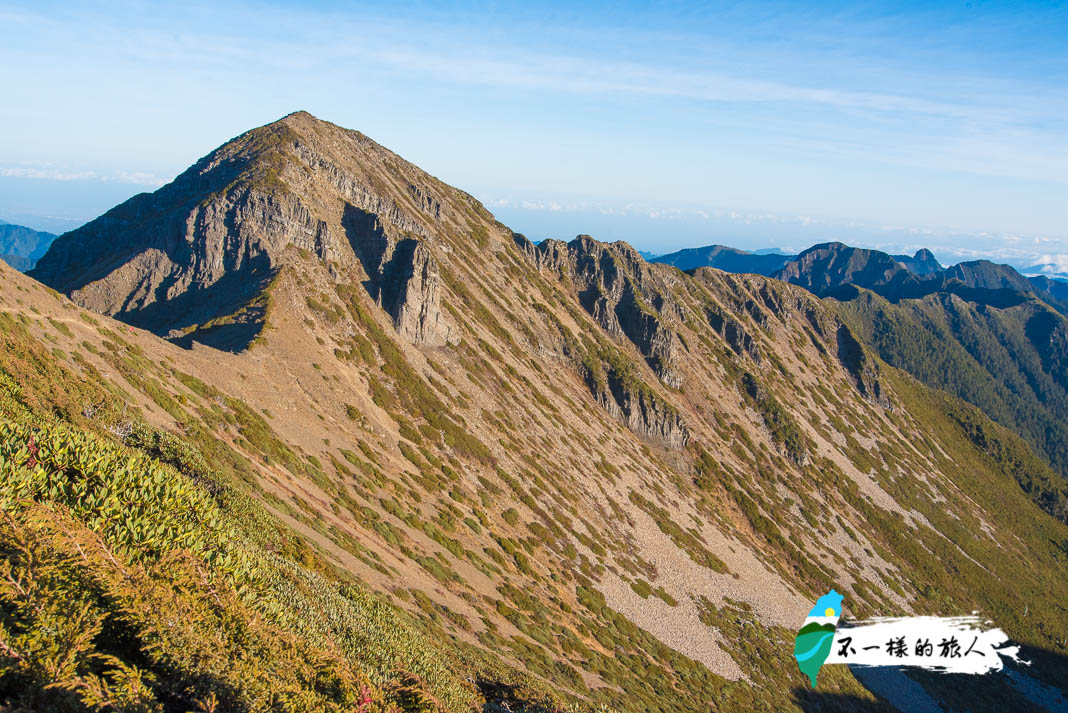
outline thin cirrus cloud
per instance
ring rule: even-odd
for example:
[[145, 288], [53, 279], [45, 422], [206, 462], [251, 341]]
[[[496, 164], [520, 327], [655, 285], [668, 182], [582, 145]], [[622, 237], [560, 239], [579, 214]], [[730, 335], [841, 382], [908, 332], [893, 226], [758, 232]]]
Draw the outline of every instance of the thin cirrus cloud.
[[[849, 75], [821, 79], [820, 63], [809, 76], [784, 80], [784, 68], [809, 60], [802, 36], [792, 47], [760, 46], [759, 50], [719, 38], [706, 50], [700, 37], [675, 33], [660, 36], [661, 41], [694, 48], [687, 56], [647, 51], [651, 39], [642, 32], [608, 29], [596, 34], [575, 28], [573, 38], [598, 37], [608, 51], [569, 51], [473, 37], [469, 30], [459, 44], [454, 38], [455, 27], [440, 23], [391, 20], [371, 14], [357, 21], [333, 14], [260, 9], [253, 15], [243, 14], [240, 22], [203, 22], [198, 29], [170, 25], [157, 18], [133, 26], [105, 24], [89, 35], [46, 15], [27, 12], [6, 15], [5, 20], [59, 40], [94, 46], [103, 53], [118, 51], [138, 60], [206, 70], [255, 65], [293, 71], [330, 69], [338, 76], [369, 67], [439, 82], [584, 95], [597, 94], [670, 98], [712, 103], [805, 106], [840, 113], [840, 123], [888, 124], [919, 119], [939, 123], [944, 133], [969, 132], [991, 139], [1004, 130], [1040, 126], [1049, 118], [1068, 114], [1068, 103], [1063, 92], [1053, 92], [1039, 82], [1001, 81], [960, 70], [940, 71], [933, 56], [922, 62], [886, 66], [870, 53], [848, 44], [832, 60], [855, 67]], [[1063, 127], [1033, 131], [1064, 149]], [[612, 50], [633, 45], [640, 49], [629, 54]], [[637, 55], [613, 60], [615, 54]]]
[[369, 62], [405, 75], [418, 75], [435, 82], [566, 94], [586, 98], [597, 95], [645, 100], [678, 100], [707, 105], [720, 110], [717, 125], [749, 130], [756, 124], [772, 144], [809, 154], [945, 171], [1058, 182], [1068, 181], [1068, 130], [1057, 117], [1068, 114], [1068, 95], [1035, 82], [997, 80], [957, 73], [941, 74], [933, 67], [917, 77], [890, 76], [895, 71], [873, 65], [867, 57], [853, 57], [858, 76], [868, 77], [873, 88], [882, 84], [911, 91], [878, 91], [820, 85], [818, 80], [788, 82], [756, 76], [745, 76], [715, 67], [671, 66], [649, 61], [604, 61], [592, 57], [490, 47], [406, 46], [404, 42], [391, 42], [382, 49], [370, 43], [335, 50], [343, 61]]
[[[517, 48], [515, 43], [494, 42], [492, 38], [456, 43], [450, 40], [454, 27], [430, 23], [407, 24], [371, 16], [357, 21], [334, 15], [259, 10], [255, 16], [242, 16], [242, 23], [206, 23], [199, 32], [177, 32], [170, 26], [156, 21], [132, 28], [106, 25], [88, 37], [82, 33], [80, 43], [121, 48], [138, 59], [208, 68], [252, 60], [262, 65], [302, 70], [334, 64], [340, 74], [351, 68], [343, 59], [354, 65], [369, 61], [384, 68], [429, 77], [438, 81], [579, 93], [617, 93], [735, 103], [796, 103], [889, 114], [915, 114], [1000, 125], [1029, 122], [1042, 115], [1062, 114], [1068, 103], [1042, 86], [1022, 87], [1018, 81], [998, 83], [979, 76], [941, 72], [932, 65], [918, 78], [913, 65], [896, 70], [851, 47], [834, 61], [855, 65], [853, 84], [903, 87], [914, 91], [891, 92], [831, 86], [818, 81], [786, 82], [767, 77], [783, 75], [782, 69], [804, 52], [767, 46], [754, 64], [752, 53], [723, 40], [712, 45], [722, 55], [745, 58], [733, 63], [701, 49], [702, 37], [665, 34], [661, 41], [692, 45], [695, 50], [674, 65], [645, 58], [634, 60], [604, 60], [589, 52], [564, 52]], [[47, 16], [26, 12], [3, 16], [5, 21], [33, 27], [55, 37], [69, 39], [74, 28]], [[601, 30], [613, 47], [650, 43], [640, 32]], [[750, 69], [749, 75], [730, 71], [732, 63]], [[219, 32], [218, 27], [245, 27], [245, 32]], [[291, 32], [279, 33], [281, 27], [293, 28]]]
[[935, 101], [920, 97], [799, 85], [730, 75], [715, 70], [699, 71], [632, 62], [596, 62], [587, 58], [531, 54], [512, 57], [462, 57], [451, 51], [429, 52], [412, 49], [387, 49], [380, 51], [369, 51], [367, 55], [386, 65], [412, 72], [422, 72], [442, 81], [555, 90], [583, 94], [590, 92], [664, 96], [714, 102], [747, 103], [799, 103], [821, 105], [839, 109], [861, 109], [882, 112], [899, 112], [958, 118], [975, 116], [969, 106]]
[[[1068, 113], [1068, 102], [1040, 88], [925, 76], [930, 85], [970, 85], [969, 95], [939, 101], [922, 95], [848, 90], [738, 76], [716, 70], [699, 70], [635, 62], [603, 62], [585, 57], [485, 49], [475, 50], [399, 48], [395, 45], [378, 51], [371, 45], [340, 52], [350, 58], [370, 61], [402, 73], [421, 74], [434, 81], [570, 94], [584, 97], [599, 94], [638, 98], [670, 98], [717, 105], [756, 105], [773, 116], [760, 116], [760, 125], [772, 143], [806, 154], [976, 174], [1068, 182], [1068, 140], [1062, 130], [1042, 128], [1046, 113]], [[717, 124], [742, 128], [753, 124], [752, 112], [744, 107], [718, 119]], [[873, 83], [879, 71], [872, 69]]]

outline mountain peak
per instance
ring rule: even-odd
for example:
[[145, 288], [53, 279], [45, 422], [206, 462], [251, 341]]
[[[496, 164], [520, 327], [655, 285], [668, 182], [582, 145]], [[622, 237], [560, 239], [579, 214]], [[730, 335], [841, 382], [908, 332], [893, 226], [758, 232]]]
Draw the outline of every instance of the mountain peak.
[[346, 128], [327, 120], [321, 119], [305, 110], [298, 110], [286, 115], [275, 121], [253, 130], [250, 133], [274, 127], [284, 126], [306, 140], [314, 140], [344, 136], [374, 147], [379, 150], [391, 153], [358, 130]]
[[724, 245], [714, 244], [708, 246], [685, 249], [655, 258], [653, 262], [669, 264], [683, 270], [689, 270], [705, 266], [723, 270], [727, 272], [760, 274], [768, 276], [780, 269], [796, 256], [779, 253], [752, 253]]
[[832, 241], [823, 243], [816, 244], [803, 251], [800, 255], [804, 255], [816, 252], [840, 252], [850, 250], [864, 250], [861, 248], [854, 248], [838, 241]]
[[319, 119], [309, 112], [305, 110], [296, 110], [278, 120], [281, 121], [305, 121], [309, 120], [317, 122], [324, 121]]
[[915, 279], [904, 265], [893, 257], [879, 251], [852, 247], [839, 242], [829, 242], [814, 246], [804, 251], [793, 261], [787, 264], [772, 277], [799, 285], [820, 296], [826, 296], [848, 284], [865, 286], [907, 282]]
[[[438, 344], [448, 337], [436, 307], [437, 264], [453, 241], [458, 249], [486, 248], [500, 230], [486, 210], [467, 194], [449, 187], [363, 135], [299, 111], [245, 133], [220, 146], [155, 193], [138, 195], [57, 241], [38, 264], [33, 276], [91, 308], [171, 338], [202, 334], [204, 326], [260, 313], [249, 306], [265, 299], [264, 290], [286, 264], [304, 254], [312, 255], [336, 275], [351, 270], [372, 288], [400, 329], [415, 341]], [[254, 319], [258, 326], [241, 332], [254, 335], [262, 325], [262, 315]], [[227, 348], [241, 348], [245, 342], [218, 344]]]
[[945, 272], [946, 278], [959, 280], [969, 287], [988, 290], [1008, 289], [1023, 293], [1031, 292], [1033, 287], [1027, 279], [1010, 266], [1002, 264], [998, 264], [988, 260], [977, 260], [960, 263], [949, 268]]
[[903, 255], [893, 255], [892, 257], [906, 267], [912, 273], [922, 277], [933, 275], [943, 271], [943, 267], [929, 250], [925, 248], [920, 248], [913, 256]]

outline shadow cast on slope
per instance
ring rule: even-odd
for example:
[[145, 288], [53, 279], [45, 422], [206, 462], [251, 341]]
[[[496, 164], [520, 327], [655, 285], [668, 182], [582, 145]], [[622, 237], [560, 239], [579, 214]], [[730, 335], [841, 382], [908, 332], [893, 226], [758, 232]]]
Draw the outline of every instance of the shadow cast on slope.
[[799, 709], [805, 713], [900, 713], [898, 709], [891, 705], [882, 701], [872, 701], [853, 694], [826, 692], [804, 688], [795, 688], [792, 693], [794, 702]]
[[965, 713], [1068, 713], [1068, 656], [1058, 651], [1023, 646], [1019, 657], [1031, 665], [1008, 663], [1002, 671], [984, 675], [948, 674], [931, 671], [885, 667], [849, 667], [856, 680], [879, 699], [872, 701], [850, 694], [799, 688], [792, 690], [794, 703], [805, 713], [834, 713], [840, 711], [863, 713], [942, 713], [947, 710]]
[[223, 320], [208, 324], [182, 336], [168, 339], [174, 344], [185, 349], [191, 349], [195, 342], [223, 351], [237, 353], [246, 350], [262, 332], [266, 325], [266, 307], [262, 303], [240, 308], [240, 315], [231, 321]]
[[377, 302], [380, 296], [380, 277], [384, 271], [384, 259], [390, 247], [390, 239], [377, 215], [345, 203], [341, 224], [346, 237], [356, 256], [362, 265], [368, 278], [363, 284], [371, 299]]
[[358, 208], [346, 203], [341, 223], [347, 239], [369, 278], [362, 283], [371, 299], [380, 305], [394, 320], [398, 319], [408, 281], [412, 276], [416, 250], [420, 244], [417, 239], [409, 237], [393, 240], [386, 232], [378, 215]]
[[[190, 289], [175, 297], [154, 303], [136, 311], [121, 311], [112, 316], [116, 319], [153, 332], [166, 339], [175, 330], [190, 330], [185, 335], [170, 338], [175, 344], [189, 349], [193, 340], [228, 351], [238, 352], [244, 350], [261, 331], [265, 323], [265, 309], [250, 307], [249, 303], [270, 281], [272, 274], [267, 256], [259, 264], [227, 275], [210, 286]], [[240, 318], [230, 316], [242, 312]]]
[[[162, 282], [154, 291], [154, 301], [144, 307], [119, 311], [113, 317], [130, 325], [150, 331], [184, 348], [190, 348], [192, 340], [223, 350], [237, 352], [245, 350], [265, 326], [266, 306], [253, 303], [270, 282], [274, 274], [269, 256], [261, 254], [244, 259], [242, 266], [227, 272], [218, 280], [207, 286], [192, 285], [185, 291], [175, 296], [168, 296], [168, 292], [175, 282], [173, 277]], [[181, 336], [169, 337], [176, 331], [185, 331]]]

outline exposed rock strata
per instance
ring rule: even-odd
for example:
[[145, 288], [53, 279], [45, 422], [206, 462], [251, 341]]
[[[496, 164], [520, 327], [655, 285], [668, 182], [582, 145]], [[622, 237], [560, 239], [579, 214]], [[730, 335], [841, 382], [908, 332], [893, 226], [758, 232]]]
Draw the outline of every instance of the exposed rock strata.
[[140, 194], [79, 229], [63, 236], [40, 262], [34, 276], [86, 307], [183, 342], [206, 339], [210, 328], [215, 347], [241, 350], [264, 324], [262, 320], [242, 332], [250, 339], [218, 338], [219, 326], [265, 315], [247, 307], [260, 298], [273, 276], [295, 255], [311, 255], [328, 266], [335, 279], [360, 266], [367, 275], [367, 287], [403, 337], [418, 345], [439, 346], [448, 342], [452, 330], [442, 311], [443, 286], [430, 238], [448, 227], [435, 181], [363, 136], [298, 113], [234, 139], [197, 163], [171, 183], [152, 194]]

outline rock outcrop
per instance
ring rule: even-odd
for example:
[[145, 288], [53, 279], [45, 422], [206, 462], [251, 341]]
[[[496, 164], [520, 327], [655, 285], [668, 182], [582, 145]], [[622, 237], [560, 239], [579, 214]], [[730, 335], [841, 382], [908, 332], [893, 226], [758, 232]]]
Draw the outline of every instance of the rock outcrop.
[[[249, 324], [250, 304], [257, 301], [283, 265], [306, 254], [327, 265], [338, 280], [351, 269], [363, 269], [368, 278], [365, 285], [404, 338], [418, 345], [439, 346], [446, 343], [452, 330], [441, 309], [443, 287], [433, 245], [436, 233], [465, 223], [445, 208], [439, 194], [448, 188], [357, 132], [348, 131], [300, 112], [249, 132], [220, 147], [156, 193], [138, 195], [95, 220], [57, 240], [38, 265], [33, 275], [86, 307], [187, 344], [195, 339], [229, 349], [243, 349], [264, 323]], [[219, 326], [244, 320], [246, 340], [220, 337]]]
[[399, 334], [413, 343], [429, 346], [442, 346], [449, 341], [451, 330], [443, 316], [441, 306], [441, 280], [437, 264], [428, 248], [417, 240], [406, 240], [401, 243], [390, 266], [390, 287], [396, 291], [395, 296], [385, 307], [394, 320], [394, 324]]
[[846, 325], [840, 324], [836, 330], [837, 356], [839, 361], [852, 378], [857, 389], [864, 398], [885, 408], [890, 407], [891, 403], [879, 380], [879, 369], [877, 364], [866, 352], [863, 346], [854, 336]]
[[681, 448], [689, 443], [689, 431], [676, 409], [658, 396], [649, 387], [617, 367], [609, 366], [603, 371], [596, 367], [586, 372], [586, 382], [597, 402], [610, 414], [637, 434], [667, 448]]
[[[619, 342], [633, 345], [659, 380], [668, 387], [680, 389], [682, 380], [676, 368], [676, 359], [682, 347], [678, 335], [667, 323], [681, 318], [681, 310], [667, 295], [665, 285], [635, 249], [625, 243], [603, 244], [583, 234], [569, 243], [549, 239], [536, 246], [520, 234], [513, 234], [513, 242], [534, 265], [568, 284], [584, 309], [600, 327]], [[626, 363], [624, 358], [612, 348], [584, 355], [583, 368], [587, 384], [600, 405], [637, 434], [667, 447], [682, 447], [689, 442], [689, 432], [677, 410], [659, 396]]]
[[745, 354], [759, 364], [761, 360], [759, 350], [753, 337], [749, 333], [741, 322], [717, 305], [708, 305], [705, 309], [705, 315], [709, 324], [715, 332], [722, 336], [733, 351], [740, 356]]
[[582, 234], [568, 244], [549, 239], [536, 246], [520, 234], [513, 238], [522, 252], [539, 267], [570, 281], [582, 306], [598, 324], [614, 337], [627, 339], [635, 346], [662, 382], [674, 388], [681, 387], [681, 378], [672, 364], [680, 346], [678, 336], [668, 325], [671, 320], [680, 318], [681, 312], [650, 273], [650, 267], [635, 249], [625, 243], [604, 244]]
[[377, 214], [346, 204], [342, 224], [350, 245], [368, 277], [365, 285], [370, 295], [392, 318], [398, 333], [411, 342], [426, 346], [441, 346], [448, 343], [451, 329], [442, 314], [441, 301], [442, 283], [438, 266], [431, 252], [421, 240], [410, 237], [396, 239], [396, 230], [381, 222]]

